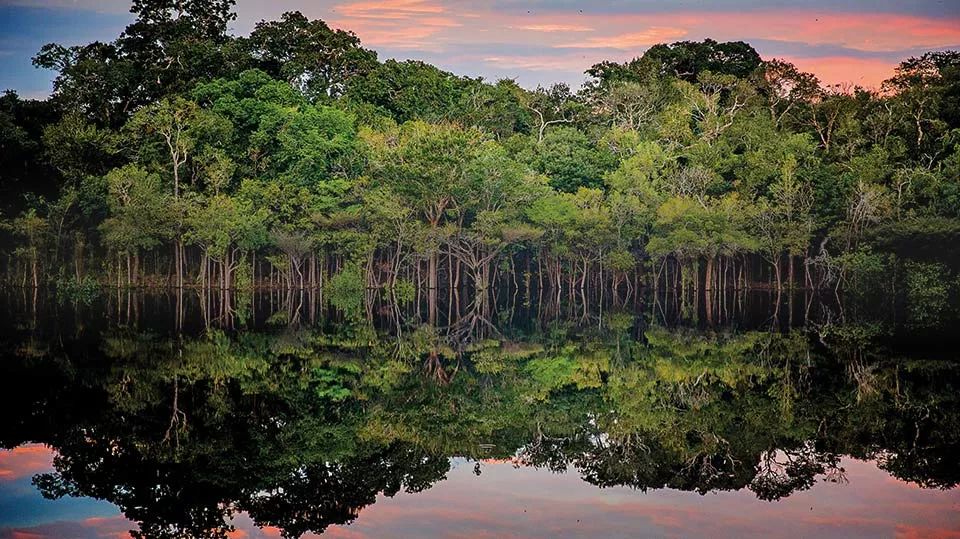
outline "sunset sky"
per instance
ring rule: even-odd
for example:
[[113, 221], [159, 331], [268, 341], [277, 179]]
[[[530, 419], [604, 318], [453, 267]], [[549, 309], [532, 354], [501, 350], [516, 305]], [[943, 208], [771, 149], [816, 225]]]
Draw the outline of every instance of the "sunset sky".
[[[746, 41], [755, 46], [764, 58], [782, 57], [815, 74], [828, 83], [848, 82], [875, 88], [901, 59], [934, 49], [960, 49], [960, 0], [769, 0], [757, 3], [746, 0], [679, 0], [671, 2], [612, 0], [495, 0], [487, 3], [474, 0], [275, 0], [268, 2], [238, 0], [234, 33], [247, 34], [258, 20], [276, 18], [284, 11], [299, 10], [311, 18], [322, 18], [333, 26], [355, 31], [365, 45], [378, 51], [380, 58], [421, 59], [461, 75], [482, 76], [489, 79], [512, 78], [529, 87], [562, 80], [577, 88], [584, 80], [583, 70], [602, 59], [628, 60], [655, 43], [708, 38]], [[113, 39], [131, 19], [127, 0], [0, 0], [0, 89], [11, 88], [30, 98], [48, 95], [52, 73], [32, 68], [30, 58], [46, 41], [73, 44]]]

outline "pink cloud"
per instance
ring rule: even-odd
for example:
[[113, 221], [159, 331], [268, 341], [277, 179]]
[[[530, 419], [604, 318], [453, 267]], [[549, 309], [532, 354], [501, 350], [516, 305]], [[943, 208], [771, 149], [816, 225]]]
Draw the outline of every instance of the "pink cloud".
[[[765, 10], [741, 12], [711, 12], [681, 11], [650, 14], [612, 14], [596, 15], [554, 14], [548, 18], [556, 25], [575, 22], [600, 29], [597, 34], [584, 41], [582, 46], [610, 46], [616, 48], [627, 46], [642, 46], [674, 40], [687, 35], [695, 39], [710, 37], [717, 39], [750, 41], [759, 39], [811, 45], [830, 45], [866, 52], [893, 52], [909, 49], [928, 49], [960, 45], [960, 18], [935, 18], [877, 13], [826, 13], [818, 11], [792, 10]], [[651, 32], [654, 28], [667, 29], [661, 34]], [[651, 29], [646, 31], [636, 32], [637, 27]], [[610, 45], [594, 45], [605, 41], [609, 41]], [[632, 40], [621, 36], [638, 36]], [[647, 41], [660, 38], [652, 43]]]
[[758, 37], [776, 40], [786, 40], [819, 45], [836, 45], [867, 52], [894, 52], [899, 50], [917, 48], [928, 49], [960, 44], [960, 19], [935, 19], [910, 16], [873, 13], [834, 13], [818, 14], [807, 12], [774, 13], [763, 14], [755, 19], [765, 24], [756, 28]]
[[[538, 13], [537, 24], [549, 27], [567, 27], [594, 28], [572, 39], [568, 32], [546, 33], [542, 35], [519, 35], [518, 31], [500, 34], [501, 40], [517, 42], [513, 61], [503, 55], [490, 55], [502, 66], [524, 69], [559, 69], [582, 70], [603, 59], [622, 61], [639, 55], [652, 44], [688, 39], [742, 40], [755, 43], [764, 57], [783, 56], [765, 51], [763, 41], [781, 43], [780, 47], [796, 51], [788, 55], [801, 67], [815, 73], [824, 81], [830, 83], [850, 82], [873, 88], [892, 75], [898, 60], [889, 59], [899, 51], [941, 48], [960, 45], [960, 18], [940, 19], [877, 13], [827, 13], [799, 10], [766, 11], [712, 12], [682, 11], [648, 14], [578, 14], [558, 12]], [[551, 59], [543, 55], [526, 55], [521, 52], [525, 45], [546, 46], [557, 49], [580, 49], [583, 53], [575, 57], [559, 55]], [[829, 55], [822, 55], [813, 47], [836, 47], [838, 51]], [[589, 53], [593, 49], [609, 49], [622, 52], [602, 52]], [[517, 30], [525, 26], [513, 23], [505, 28]], [[886, 58], [876, 58], [877, 53], [885, 53]], [[488, 14], [494, 21], [499, 16]]]
[[577, 48], [600, 48], [633, 49], [651, 46], [660, 43], [676, 41], [682, 39], [688, 32], [683, 28], [660, 26], [654, 26], [642, 31], [606, 36], [591, 37], [581, 41], [558, 45], [558, 47]]
[[426, 0], [384, 0], [380, 1], [363, 1], [335, 6], [346, 17], [403, 18], [430, 13], [441, 13], [445, 11], [444, 7], [437, 3]]
[[503, 69], [537, 71], [556, 71], [567, 70], [582, 71], [591, 65], [591, 61], [586, 59], [585, 55], [575, 54], [560, 56], [528, 55], [493, 56], [484, 57], [480, 60], [486, 63]]
[[27, 444], [8, 450], [0, 450], [0, 481], [10, 481], [44, 472], [52, 469], [53, 455], [53, 450], [43, 444]]
[[935, 528], [920, 526], [912, 526], [904, 524], [900, 524], [896, 526], [895, 535], [896, 539], [960, 539], [960, 530], [955, 529]]
[[381, 2], [361, 1], [338, 5], [333, 9], [337, 15], [333, 22], [336, 26], [354, 31], [367, 45], [407, 49], [430, 50], [435, 48], [435, 44], [430, 39], [442, 30], [462, 26], [459, 22], [448, 14], [445, 6], [435, 0], [386, 0]]
[[783, 59], [792, 63], [802, 70], [816, 74], [824, 84], [837, 84], [849, 82], [867, 88], [875, 89], [879, 88], [882, 82], [892, 76], [897, 63], [883, 60], [845, 56], [831, 56], [807, 58], [795, 57], [783, 57]]
[[59, 539], [65, 537], [81, 539], [127, 539], [131, 537], [129, 529], [137, 527], [121, 515], [111, 517], [93, 517], [77, 521], [60, 521], [45, 523], [30, 527], [10, 530], [8, 535], [13, 539]]
[[573, 24], [529, 24], [531, 25], [515, 26], [509, 26], [508, 28], [520, 30], [524, 30], [538, 32], [545, 32], [549, 33], [556, 32], [589, 32], [594, 31], [594, 28], [587, 26], [581, 26]]

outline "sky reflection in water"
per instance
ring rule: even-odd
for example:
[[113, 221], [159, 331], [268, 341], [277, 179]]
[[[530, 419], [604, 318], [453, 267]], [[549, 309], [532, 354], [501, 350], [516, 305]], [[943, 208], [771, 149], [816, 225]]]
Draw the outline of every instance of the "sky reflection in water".
[[[474, 473], [474, 464], [457, 458], [447, 478], [423, 493], [378, 497], [377, 503], [364, 509], [354, 524], [330, 527], [323, 535], [338, 538], [415, 537], [742, 537], [843, 537], [960, 538], [960, 490], [925, 489], [897, 480], [868, 461], [843, 458], [847, 482], [818, 481], [814, 487], [774, 503], [760, 501], [750, 492], [697, 493], [666, 490], [644, 492], [622, 487], [599, 489], [582, 481], [576, 474], [514, 467], [509, 461], [482, 461], [480, 477]], [[55, 501], [43, 500], [28, 480], [34, 474], [52, 471], [53, 450], [40, 444], [30, 444], [0, 452], [0, 520], [6, 523], [0, 529], [0, 538], [91, 538], [128, 537], [127, 530], [136, 527], [112, 504], [74, 497]], [[260, 538], [281, 537], [278, 528], [258, 528], [244, 513], [235, 517], [233, 538]]]

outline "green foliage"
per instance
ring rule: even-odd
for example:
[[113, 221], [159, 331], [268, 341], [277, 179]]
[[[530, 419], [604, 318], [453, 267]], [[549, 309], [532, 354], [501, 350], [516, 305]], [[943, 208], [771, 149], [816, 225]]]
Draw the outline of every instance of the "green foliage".
[[604, 174], [610, 169], [613, 162], [612, 156], [590, 141], [584, 133], [576, 129], [568, 127], [560, 127], [547, 131], [542, 142], [534, 147], [529, 157], [522, 156], [530, 161], [531, 165], [549, 178], [550, 184], [554, 189], [564, 192], [574, 192], [580, 188], [594, 188], [602, 186]]
[[109, 201], [110, 215], [101, 226], [105, 242], [112, 248], [121, 252], [134, 252], [140, 249], [149, 249], [158, 245], [170, 234], [171, 226], [169, 209], [171, 202], [158, 174], [150, 173], [136, 165], [127, 165], [107, 173], [106, 179], [109, 189]]
[[345, 387], [345, 375], [355, 375], [356, 371], [337, 369], [333, 369], [322, 367], [315, 367], [311, 373], [311, 382], [315, 388], [315, 394], [318, 398], [328, 400], [335, 402], [341, 402], [347, 399], [352, 395], [352, 391], [347, 387]]
[[868, 248], [862, 247], [842, 255], [836, 260], [842, 269], [844, 282], [847, 291], [853, 298], [876, 299], [878, 295], [885, 295], [889, 290], [896, 275], [894, 271], [896, 260], [895, 256], [880, 252], [875, 252]]
[[74, 277], [57, 279], [56, 284], [56, 292], [58, 300], [65, 302], [71, 302], [89, 305], [100, 296], [100, 285], [96, 280], [88, 276], [81, 279]]
[[347, 101], [368, 104], [376, 109], [379, 113], [387, 115], [399, 122], [418, 120], [437, 122], [451, 120], [455, 113], [459, 103], [459, 96], [465, 83], [454, 75], [422, 62], [410, 60], [401, 62], [394, 60], [388, 60], [362, 76], [350, 79], [347, 85], [345, 97]]
[[358, 315], [363, 305], [363, 298], [366, 288], [361, 271], [354, 267], [347, 267], [330, 278], [324, 290], [331, 304], [345, 312], [352, 315]]
[[288, 81], [302, 93], [312, 100], [324, 100], [340, 96], [351, 79], [364, 75], [377, 68], [377, 54], [360, 46], [360, 41], [351, 31], [333, 30], [322, 20], [309, 20], [299, 12], [287, 12], [277, 21], [260, 21], [244, 44], [248, 47], [259, 68], [276, 79]]
[[[623, 63], [600, 62], [586, 71], [591, 80], [578, 90], [561, 83], [526, 90], [509, 78], [493, 82], [458, 76], [420, 61], [379, 60], [353, 33], [293, 11], [257, 24], [248, 37], [231, 36], [232, 0], [136, 0], [133, 21], [116, 41], [74, 46], [45, 45], [34, 63], [58, 71], [52, 100], [33, 103], [9, 93], [0, 98], [0, 212], [11, 217], [8, 277], [24, 282], [96, 268], [114, 268], [114, 255], [127, 256], [130, 276], [148, 271], [137, 262], [153, 254], [150, 271], [178, 273], [155, 281], [180, 282], [188, 272], [204, 278], [209, 260], [226, 268], [220, 280], [233, 287], [252, 278], [267, 260], [287, 287], [319, 287], [323, 268], [351, 265], [370, 283], [393, 288], [419, 261], [427, 262], [429, 287], [459, 283], [484, 291], [534, 261], [553, 287], [564, 272], [589, 289], [592, 283], [630, 283], [651, 267], [678, 270], [690, 280], [717, 280], [713, 267], [743, 264], [748, 285], [773, 274], [781, 287], [785, 264], [796, 287], [795, 265], [802, 264], [808, 286], [853, 282], [859, 249], [951, 265], [958, 259], [937, 246], [953, 243], [951, 224], [960, 214], [960, 54], [950, 51], [931, 52], [902, 62], [881, 93], [826, 85], [784, 60], [763, 60], [748, 43], [707, 40], [652, 45], [642, 56]], [[439, 266], [443, 256], [465, 271], [455, 275]]]
[[909, 260], [904, 263], [905, 281], [907, 292], [906, 296], [909, 322], [913, 326], [923, 328], [934, 326], [940, 323], [949, 306], [952, 279], [950, 277], [950, 270], [945, 265], [938, 263], [926, 263]]

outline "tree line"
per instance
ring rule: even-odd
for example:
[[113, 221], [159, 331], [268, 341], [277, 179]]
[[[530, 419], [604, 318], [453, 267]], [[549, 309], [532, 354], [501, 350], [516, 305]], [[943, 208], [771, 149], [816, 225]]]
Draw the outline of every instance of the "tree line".
[[561, 83], [527, 90], [512, 81], [460, 77], [419, 61], [382, 61], [353, 34], [294, 12], [258, 24], [248, 37], [230, 36], [233, 0], [135, 0], [131, 9], [136, 18], [115, 41], [71, 47], [45, 45], [33, 60], [37, 66], [58, 71], [49, 100], [23, 100], [10, 91], [0, 99], [0, 181], [4, 276], [13, 285], [39, 287], [49, 282], [231, 289], [252, 287], [321, 288], [334, 277], [368, 288], [469, 288], [481, 292], [500, 285], [548, 290], [609, 290], [631, 293], [644, 285], [690, 291], [751, 287], [839, 287], [861, 268], [874, 266], [890, 252], [923, 259], [948, 257], [960, 227], [960, 52], [937, 51], [904, 61], [879, 89], [826, 85], [782, 59], [764, 60], [748, 43], [706, 41], [655, 45], [631, 62], [601, 62], [587, 70], [588, 81], [577, 91]]

